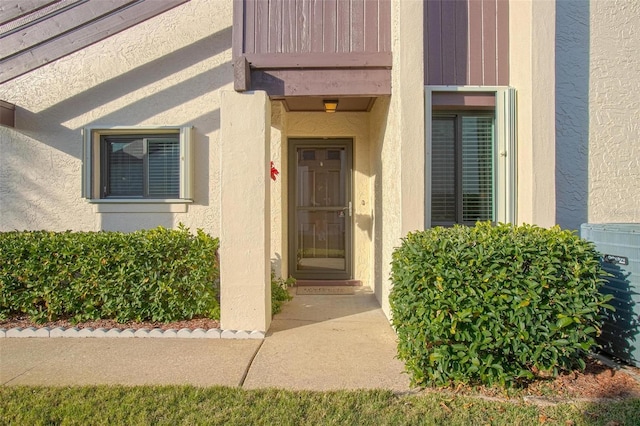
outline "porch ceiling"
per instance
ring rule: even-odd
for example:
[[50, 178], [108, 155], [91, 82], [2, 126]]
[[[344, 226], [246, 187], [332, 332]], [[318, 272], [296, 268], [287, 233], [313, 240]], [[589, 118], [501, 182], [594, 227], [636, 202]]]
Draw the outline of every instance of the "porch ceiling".
[[[286, 110], [293, 112], [301, 112], [305, 111], [312, 112], [324, 112], [325, 110], [323, 100], [328, 98], [324, 97], [303, 96], [301, 97], [286, 97], [282, 99]], [[336, 110], [338, 112], [363, 112], [370, 111], [376, 98], [374, 97], [338, 97], [338, 106]]]
[[184, 3], [190, 0], [1, 0], [0, 5], [0, 84], [10, 80], [79, 50]]

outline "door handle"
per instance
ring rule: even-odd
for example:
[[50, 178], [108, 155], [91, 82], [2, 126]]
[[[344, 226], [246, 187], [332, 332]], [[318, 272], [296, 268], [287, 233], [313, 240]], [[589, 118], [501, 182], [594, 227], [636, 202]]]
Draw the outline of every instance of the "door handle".
[[352, 217], [352, 202], [349, 202], [347, 207], [342, 208], [342, 211], [348, 211], [349, 218], [350, 217]]

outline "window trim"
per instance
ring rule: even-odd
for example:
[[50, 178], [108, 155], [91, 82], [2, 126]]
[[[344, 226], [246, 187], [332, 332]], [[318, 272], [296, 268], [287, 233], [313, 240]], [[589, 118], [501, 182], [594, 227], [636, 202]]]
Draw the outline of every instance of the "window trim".
[[[82, 197], [86, 199], [91, 203], [102, 204], [155, 204], [188, 203], [193, 202], [193, 128], [184, 126], [91, 126], [83, 129], [83, 148]], [[102, 198], [101, 184], [104, 153], [101, 144], [102, 136], [134, 136], [138, 135], [142, 136], [163, 135], [173, 133], [179, 135], [180, 151], [180, 177], [179, 198], [112, 197]]]
[[517, 152], [516, 129], [516, 92], [514, 88], [503, 86], [425, 86], [425, 224], [425, 228], [431, 228], [431, 179], [432, 129], [432, 118], [434, 113], [432, 99], [434, 92], [467, 92], [486, 93], [493, 92], [495, 96], [495, 148], [497, 156], [495, 174], [496, 186], [495, 190], [496, 222], [503, 223], [515, 223], [517, 216], [517, 173], [516, 166]]

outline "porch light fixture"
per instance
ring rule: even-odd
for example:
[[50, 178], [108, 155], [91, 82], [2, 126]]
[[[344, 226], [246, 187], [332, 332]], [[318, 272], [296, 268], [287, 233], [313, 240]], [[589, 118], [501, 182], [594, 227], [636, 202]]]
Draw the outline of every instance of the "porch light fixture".
[[335, 113], [338, 105], [338, 101], [337, 99], [333, 100], [329, 100], [325, 99], [326, 100], [323, 100], [325, 111], [325, 112], [330, 113]]

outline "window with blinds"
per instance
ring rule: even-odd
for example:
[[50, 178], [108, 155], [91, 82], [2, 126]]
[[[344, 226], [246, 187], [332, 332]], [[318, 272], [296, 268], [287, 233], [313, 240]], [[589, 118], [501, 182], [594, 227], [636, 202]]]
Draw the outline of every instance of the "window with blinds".
[[178, 198], [180, 191], [180, 144], [179, 135], [175, 134], [168, 135], [138, 136], [103, 136], [103, 173], [102, 180], [103, 198], [114, 197], [171, 198]]
[[432, 151], [431, 214], [432, 226], [450, 226], [456, 223], [473, 225], [476, 221], [495, 220], [495, 184], [494, 161], [494, 114], [464, 112], [432, 116], [432, 132], [431, 147]]

